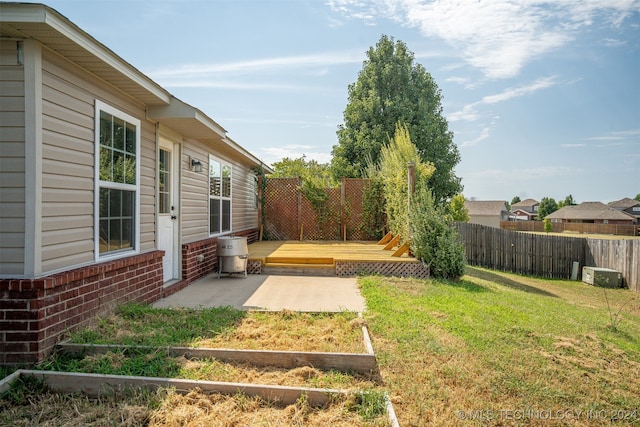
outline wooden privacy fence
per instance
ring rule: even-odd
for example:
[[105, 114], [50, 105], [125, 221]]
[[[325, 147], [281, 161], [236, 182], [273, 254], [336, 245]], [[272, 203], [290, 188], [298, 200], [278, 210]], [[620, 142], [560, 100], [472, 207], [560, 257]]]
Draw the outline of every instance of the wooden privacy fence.
[[363, 217], [363, 196], [369, 184], [369, 179], [343, 178], [340, 187], [324, 189], [329, 198], [321, 210], [315, 209], [311, 202], [305, 197], [300, 189], [301, 183], [300, 178], [268, 178], [264, 192], [264, 216], [263, 221], [265, 238], [272, 240], [377, 240], [381, 233], [371, 232]]
[[640, 293], [640, 240], [635, 239], [621, 240], [593, 239], [524, 233], [467, 223], [457, 223], [457, 228], [464, 247], [468, 264], [526, 275], [567, 279], [571, 277], [573, 262], [579, 262], [578, 276], [580, 277], [583, 265], [613, 269], [622, 273], [624, 284], [630, 289]]
[[[562, 232], [572, 232], [586, 234], [604, 234], [619, 235], [636, 236], [640, 235], [640, 225], [636, 224], [607, 224], [585, 223], [551, 223], [553, 232], [561, 233]], [[505, 230], [535, 232], [544, 232], [544, 223], [541, 221], [500, 221], [500, 228]]]

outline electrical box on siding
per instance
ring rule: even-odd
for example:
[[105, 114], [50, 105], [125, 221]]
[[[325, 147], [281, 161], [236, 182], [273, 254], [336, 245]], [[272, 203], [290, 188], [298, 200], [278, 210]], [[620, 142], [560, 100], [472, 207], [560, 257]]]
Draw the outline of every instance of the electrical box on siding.
[[611, 288], [622, 287], [622, 274], [619, 272], [611, 269], [594, 267], [590, 267], [584, 266], [582, 270], [582, 281], [592, 285]]

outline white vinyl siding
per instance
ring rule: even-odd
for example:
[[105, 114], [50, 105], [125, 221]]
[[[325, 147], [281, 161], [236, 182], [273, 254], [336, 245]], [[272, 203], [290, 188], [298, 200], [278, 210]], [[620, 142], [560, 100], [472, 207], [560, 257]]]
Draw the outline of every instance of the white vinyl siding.
[[24, 172], [25, 158], [25, 120], [24, 116], [25, 104], [24, 68], [17, 63], [17, 41], [0, 41], [0, 209], [2, 213], [0, 219], [0, 275], [22, 275], [24, 271], [24, 261], [25, 251], [24, 244], [25, 222], [25, 176]]
[[[93, 262], [95, 258], [94, 225], [94, 128], [95, 100], [99, 99], [119, 110], [135, 117], [144, 117], [144, 107], [126, 98], [96, 78], [48, 51], [43, 50], [43, 134], [42, 219], [42, 269], [44, 273]], [[155, 219], [154, 204], [155, 182], [155, 125], [142, 120], [139, 131], [141, 136], [140, 159], [140, 246], [141, 250], [153, 249], [155, 244]]]
[[258, 211], [255, 205], [255, 175], [248, 167], [235, 167], [233, 170], [233, 206], [233, 228], [235, 231], [240, 230], [245, 230], [254, 228], [258, 228]]
[[[198, 141], [186, 140], [183, 144], [183, 150], [181, 160], [181, 228], [182, 243], [188, 243], [209, 238], [208, 195], [208, 160], [210, 155], [231, 166], [232, 174], [232, 186], [231, 190], [232, 198], [232, 220], [231, 229], [233, 233], [258, 228], [258, 212], [254, 205], [254, 186], [251, 181], [253, 175], [251, 169], [237, 161], [221, 154], [214, 149]], [[203, 164], [203, 171], [199, 173], [192, 171], [190, 167], [190, 159], [200, 160]]]

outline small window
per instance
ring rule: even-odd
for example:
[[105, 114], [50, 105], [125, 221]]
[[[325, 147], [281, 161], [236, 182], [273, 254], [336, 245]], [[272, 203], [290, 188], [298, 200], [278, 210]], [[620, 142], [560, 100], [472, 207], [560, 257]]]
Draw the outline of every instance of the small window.
[[640, 212], [640, 206], [636, 206], [632, 208], [632, 211], [635, 212]]
[[212, 157], [209, 162], [209, 230], [210, 234], [218, 234], [231, 231], [232, 220], [231, 197], [232, 189], [231, 174], [231, 167]]
[[140, 121], [99, 101], [96, 101], [96, 190], [95, 213], [96, 221], [96, 258], [125, 251], [138, 250], [139, 222], [139, 169]]
[[160, 148], [159, 153], [159, 214], [169, 214], [171, 209], [171, 152]]

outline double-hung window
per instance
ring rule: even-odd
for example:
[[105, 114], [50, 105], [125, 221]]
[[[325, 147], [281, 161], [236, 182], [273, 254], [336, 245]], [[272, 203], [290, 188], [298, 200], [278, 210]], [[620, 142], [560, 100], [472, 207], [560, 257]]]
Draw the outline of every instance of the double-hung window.
[[231, 231], [231, 220], [232, 216], [231, 201], [231, 166], [212, 157], [209, 160], [209, 230], [210, 234], [218, 234]]
[[96, 145], [95, 163], [96, 175], [95, 206], [96, 228], [96, 259], [125, 252], [139, 250], [139, 217], [140, 121], [131, 116], [101, 102], [96, 100]]

